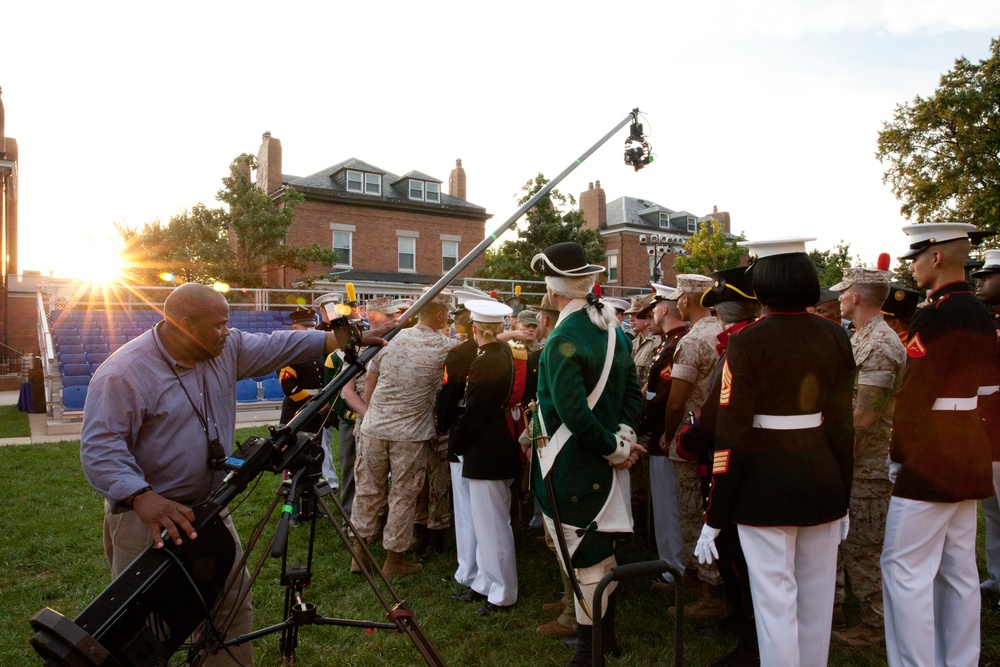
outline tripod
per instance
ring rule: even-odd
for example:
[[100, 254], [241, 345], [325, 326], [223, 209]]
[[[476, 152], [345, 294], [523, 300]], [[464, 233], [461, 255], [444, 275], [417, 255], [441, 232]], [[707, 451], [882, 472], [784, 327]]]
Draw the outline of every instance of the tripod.
[[[313, 439], [289, 465], [289, 472], [247, 544], [244, 562], [258, 543], [265, 527], [280, 503], [283, 509], [277, 530], [254, 567], [247, 590], [255, 583], [268, 556], [282, 558], [280, 584], [285, 588], [284, 621], [219, 643], [220, 649], [244, 643], [263, 636], [279, 632], [282, 664], [294, 664], [300, 628], [305, 625], [328, 625], [361, 628], [369, 630], [391, 630], [406, 634], [427, 664], [436, 667], [444, 667], [444, 663], [418, 624], [408, 604], [399, 597], [384, 573], [375, 562], [363, 540], [357, 540], [363, 554], [357, 552], [328, 504], [330, 500], [352, 534], [358, 536], [336, 495], [321, 473], [323, 454], [318, 439], [301, 432], [300, 437]], [[311, 583], [316, 526], [321, 511], [334, 528], [353, 559], [362, 565], [362, 573], [386, 612], [389, 623], [328, 617], [319, 614], [316, 605], [305, 601], [304, 593]], [[300, 507], [299, 519], [308, 521], [309, 530], [306, 565], [288, 564], [288, 534], [293, 509], [297, 503]], [[372, 574], [378, 575], [388, 594], [384, 595]]]

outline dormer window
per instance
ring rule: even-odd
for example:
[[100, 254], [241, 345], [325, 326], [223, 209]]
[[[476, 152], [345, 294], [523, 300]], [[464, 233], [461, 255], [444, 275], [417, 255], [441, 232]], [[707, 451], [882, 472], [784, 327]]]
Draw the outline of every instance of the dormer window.
[[687, 231], [690, 233], [695, 233], [697, 230], [697, 222], [696, 218], [692, 217], [687, 217]]
[[668, 213], [664, 212], [659, 212], [659, 227], [664, 229], [669, 228], [670, 218]]
[[348, 192], [353, 192], [377, 196], [381, 196], [381, 175], [374, 173], [347, 170], [346, 184]]
[[433, 182], [414, 179], [409, 179], [409, 199], [436, 203], [440, 203], [440, 184]]

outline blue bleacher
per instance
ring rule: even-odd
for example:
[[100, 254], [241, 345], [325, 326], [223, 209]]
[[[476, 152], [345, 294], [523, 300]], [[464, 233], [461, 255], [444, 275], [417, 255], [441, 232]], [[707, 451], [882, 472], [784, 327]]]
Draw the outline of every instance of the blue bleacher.
[[77, 376], [71, 375], [62, 376], [62, 383], [63, 387], [76, 386], [82, 385], [85, 386], [89, 385], [90, 379], [91, 379], [89, 375], [81, 375]]
[[85, 355], [86, 357], [86, 362], [91, 364], [92, 369], [96, 369], [96, 366], [104, 362], [110, 355], [110, 353], [90, 353]]
[[268, 378], [261, 382], [264, 400], [275, 401], [282, 401], [284, 397], [284, 394], [281, 388], [280, 381], [276, 378]]
[[63, 345], [58, 345], [59, 354], [85, 354], [87, 349], [81, 344], [71, 344]]
[[65, 364], [62, 369], [64, 375], [91, 375], [91, 365], [87, 362], [82, 363]]
[[87, 385], [74, 385], [72, 386], [64, 386], [62, 391], [63, 395], [63, 404], [67, 410], [83, 410], [87, 393]]
[[59, 336], [57, 339], [57, 344], [60, 348], [65, 345], [82, 345], [81, 336]]
[[242, 379], [237, 382], [237, 401], [241, 403], [256, 402], [260, 400], [258, 397], [258, 385], [256, 381], [249, 379]]
[[101, 343], [85, 344], [84, 347], [86, 353], [106, 353], [110, 351], [110, 349], [107, 343], [99, 342]]
[[80, 353], [60, 353], [59, 358], [60, 367], [68, 364], [77, 364], [88, 363], [87, 354], [82, 352]]

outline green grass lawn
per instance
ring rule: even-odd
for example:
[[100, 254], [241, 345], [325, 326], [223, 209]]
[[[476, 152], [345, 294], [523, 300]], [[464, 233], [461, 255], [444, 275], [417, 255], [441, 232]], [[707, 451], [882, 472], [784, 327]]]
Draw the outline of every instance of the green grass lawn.
[[0, 438], [29, 437], [30, 435], [29, 418], [28, 413], [20, 411], [16, 406], [10, 405], [4, 405], [0, 407]]
[[[87, 485], [79, 466], [79, 442], [0, 447], [0, 487], [6, 491], [9, 508], [0, 555], [0, 666], [41, 664], [27, 642], [32, 633], [27, 620], [46, 605], [73, 619], [108, 585], [109, 576], [101, 545], [102, 499]], [[393, 582], [398, 594], [409, 602], [423, 631], [448, 665], [561, 666], [567, 663], [573, 650], [534, 631], [537, 626], [553, 619], [541, 611], [541, 604], [556, 600], [561, 584], [552, 555], [534, 540], [538, 532], [520, 528], [516, 530], [520, 597], [513, 612], [484, 619], [474, 616], [475, 605], [456, 603], [448, 597], [459, 590], [451, 578], [455, 566], [452, 556], [441, 556], [427, 565], [423, 573]], [[304, 626], [299, 633], [298, 665], [419, 665], [423, 662], [405, 634], [325, 626]], [[328, 522], [317, 528], [313, 582], [306, 595], [323, 616], [382, 621], [385, 614], [365, 580], [350, 575], [348, 554]], [[619, 639], [627, 654], [608, 665], [671, 665], [673, 654], [673, 620], [664, 614], [669, 603], [638, 580], [623, 583], [618, 615]], [[284, 592], [278, 584], [280, 560], [268, 559], [253, 589], [256, 628], [280, 622]], [[684, 650], [687, 665], [708, 665], [732, 649], [733, 641], [686, 622]], [[245, 541], [273, 498], [279, 479], [266, 472], [251, 497], [233, 512], [241, 536]], [[983, 665], [1000, 665], [1000, 612], [983, 611]], [[844, 650], [832, 647], [830, 664], [841, 666], [885, 665], [885, 651]], [[254, 642], [255, 665], [279, 665], [280, 661], [276, 634]], [[632, 562], [656, 557], [648, 542], [636, 537], [624, 547], [624, 559]], [[308, 527], [291, 530], [290, 560], [297, 563], [305, 558]], [[273, 532], [275, 516], [264, 540]], [[849, 606], [849, 619], [858, 612]]]

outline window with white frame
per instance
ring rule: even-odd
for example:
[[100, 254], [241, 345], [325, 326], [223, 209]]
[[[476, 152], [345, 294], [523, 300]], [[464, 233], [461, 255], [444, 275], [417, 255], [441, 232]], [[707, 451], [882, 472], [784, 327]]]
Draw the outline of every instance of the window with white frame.
[[692, 217], [687, 217], [687, 231], [690, 233], [695, 233], [697, 230], [697, 222], [696, 218]]
[[348, 170], [346, 177], [347, 190], [350, 192], [354, 192], [363, 193], [363, 182], [364, 176], [363, 172]]
[[366, 173], [364, 174], [365, 180], [365, 194], [380, 196], [381, 194], [381, 178], [380, 174]]
[[422, 201], [424, 198], [424, 181], [413, 179], [409, 179], [409, 198], [412, 200], [418, 200]]
[[453, 268], [458, 262], [459, 245], [458, 241], [450, 240], [442, 240], [442, 272], [446, 272]]
[[440, 183], [425, 182], [425, 193], [424, 195], [425, 201], [437, 203], [441, 202]]
[[664, 212], [659, 212], [659, 228], [669, 228], [670, 219], [668, 213]]
[[617, 282], [618, 278], [618, 254], [609, 254], [607, 257], [608, 279], [609, 282]]
[[352, 232], [348, 231], [333, 231], [333, 250], [337, 253], [337, 257], [335, 261], [335, 266], [342, 267], [352, 267]]
[[416, 238], [401, 236], [398, 239], [398, 271], [415, 271]]

